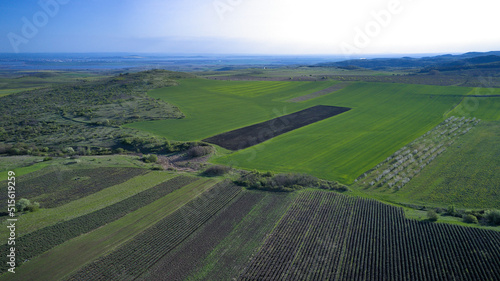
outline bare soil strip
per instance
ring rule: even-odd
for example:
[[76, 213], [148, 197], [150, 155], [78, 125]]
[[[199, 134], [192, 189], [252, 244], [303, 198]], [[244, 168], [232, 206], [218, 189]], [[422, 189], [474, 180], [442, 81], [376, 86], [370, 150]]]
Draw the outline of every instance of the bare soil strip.
[[329, 94], [340, 90], [343, 89], [351, 84], [350, 82], [341, 82], [325, 89], [306, 95], [294, 98], [288, 101], [291, 102], [300, 102], [312, 99], [321, 96]]
[[282, 134], [342, 113], [349, 111], [352, 108], [319, 105], [307, 109], [260, 123], [249, 126], [224, 133], [202, 140], [222, 147], [233, 151], [243, 149], [258, 144]]

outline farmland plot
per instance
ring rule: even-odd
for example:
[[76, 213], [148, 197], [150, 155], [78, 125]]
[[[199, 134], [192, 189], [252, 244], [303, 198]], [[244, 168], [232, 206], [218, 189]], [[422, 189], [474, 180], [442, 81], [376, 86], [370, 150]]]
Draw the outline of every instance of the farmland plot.
[[299, 195], [289, 211], [285, 215], [254, 258], [250, 262], [238, 280], [475, 280], [495, 280], [500, 274], [500, 236], [498, 232], [445, 224], [437, 224], [406, 219], [401, 208], [394, 207], [372, 200], [350, 197], [330, 192], [318, 191], [306, 191]]
[[[19, 190], [17, 195], [21, 198], [26, 198], [40, 203], [41, 207], [46, 208], [51, 208], [60, 206], [66, 203], [86, 196], [111, 186], [122, 183], [134, 177], [147, 173], [149, 170], [137, 168], [110, 168], [106, 167], [95, 169], [77, 169], [62, 171], [56, 171], [36, 177], [32, 177], [32, 175], [27, 175], [19, 177], [18, 185], [24, 187]], [[4, 207], [7, 194], [0, 194], [0, 207]]]
[[112, 253], [90, 264], [68, 279], [70, 280], [80, 280], [84, 279], [97, 280], [133, 280], [154, 264], [173, 249], [195, 231], [240, 193], [242, 189], [226, 181], [218, 184], [208, 191], [190, 202], [153, 226], [149, 228], [125, 245]]
[[268, 140], [285, 133], [302, 127], [322, 120], [348, 111], [351, 109], [349, 108], [330, 106], [323, 106], [319, 105], [307, 109], [283, 116], [264, 122], [246, 127], [221, 134], [205, 139], [204, 141], [215, 144], [227, 149], [234, 150], [238, 150], [246, 148]]

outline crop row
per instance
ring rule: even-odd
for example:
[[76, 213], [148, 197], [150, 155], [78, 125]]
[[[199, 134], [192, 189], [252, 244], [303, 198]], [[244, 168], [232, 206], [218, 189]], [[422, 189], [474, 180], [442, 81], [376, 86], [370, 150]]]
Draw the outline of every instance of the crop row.
[[[19, 198], [25, 198], [32, 199], [38, 196], [44, 195], [34, 201], [41, 203], [41, 207], [48, 208], [56, 207], [99, 191], [108, 187], [122, 183], [134, 177], [147, 173], [149, 170], [138, 168], [120, 168], [104, 167], [106, 168], [84, 169], [74, 169], [63, 171], [55, 171], [36, 177], [32, 177], [29, 175], [21, 176], [17, 184], [20, 188], [16, 191]], [[7, 193], [0, 194], [0, 202], [6, 201]]]
[[395, 188], [400, 189], [407, 183], [439, 155], [446, 151], [446, 148], [452, 145], [456, 138], [467, 133], [476, 125], [481, 121], [473, 117], [468, 119], [455, 117], [450, 117], [434, 128], [412, 142], [399, 150], [382, 162], [378, 164], [375, 168], [365, 173], [355, 181], [363, 180], [363, 185], [368, 187], [373, 186], [381, 187], [385, 185], [389, 188]]
[[[82, 216], [34, 231], [17, 239], [16, 244], [16, 254], [18, 260], [28, 260], [70, 239], [91, 231], [116, 220], [131, 212], [136, 210], [159, 199], [168, 194], [198, 179], [194, 177], [184, 176], [178, 176], [119, 202], [104, 208]], [[6, 262], [1, 262], [0, 271], [3, 272], [6, 270]], [[7, 252], [8, 246], [9, 245], [5, 244], [0, 247], [0, 251]], [[0, 260], [5, 261], [4, 256]]]
[[406, 219], [401, 208], [386, 205], [374, 200], [349, 197], [339, 194], [322, 191], [312, 191], [300, 195], [258, 252], [242, 273], [238, 280], [496, 280], [500, 274], [500, 233], [492, 231], [446, 224], [437, 224]]
[[194, 199], [158, 223], [146, 230], [131, 241], [112, 253], [93, 262], [69, 278], [69, 280], [131, 280], [136, 278], [177, 246], [217, 213], [240, 193], [241, 189], [228, 181], [224, 181], [215, 185], [213, 188]]

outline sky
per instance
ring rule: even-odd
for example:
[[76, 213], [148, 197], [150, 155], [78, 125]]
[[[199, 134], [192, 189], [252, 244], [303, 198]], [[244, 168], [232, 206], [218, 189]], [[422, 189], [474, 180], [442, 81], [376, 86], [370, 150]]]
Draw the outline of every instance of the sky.
[[81, 53], [90, 52], [167, 53], [262, 54], [333, 54], [356, 55], [370, 54], [459, 53], [474, 51], [500, 50], [500, 36], [498, 36], [500, 0], [479, 0], [475, 1], [453, 0], [240, 0], [1, 0], [0, 5], [0, 53], [59, 52]]

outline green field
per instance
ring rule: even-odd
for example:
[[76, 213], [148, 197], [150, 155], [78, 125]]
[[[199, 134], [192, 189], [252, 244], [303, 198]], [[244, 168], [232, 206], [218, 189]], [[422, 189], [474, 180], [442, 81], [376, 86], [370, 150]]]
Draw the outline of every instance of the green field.
[[400, 200], [405, 202], [425, 204], [429, 203], [445, 207], [452, 205], [462, 208], [500, 208], [500, 122], [482, 122], [468, 134], [464, 136], [427, 167], [408, 184], [394, 195]]
[[182, 81], [180, 86], [150, 91], [150, 95], [176, 105], [186, 114], [186, 119], [135, 123], [131, 127], [148, 131], [175, 140], [198, 140], [224, 132], [260, 122], [316, 105], [328, 105], [354, 108], [351, 111], [293, 131], [263, 143], [214, 160], [214, 162], [248, 169], [269, 170], [280, 172], [303, 172], [327, 179], [350, 183], [358, 176], [404, 145], [443, 121], [443, 115], [460, 102], [461, 96], [469, 93], [471, 88], [377, 83], [356, 83], [338, 92], [299, 103], [285, 102], [291, 98], [308, 94], [329, 86], [335, 82], [268, 82], [216, 81], [196, 79]]
[[180, 108], [187, 118], [176, 120], [167, 120], [135, 123], [125, 126], [143, 130], [178, 141], [197, 141], [224, 132], [267, 120], [308, 107], [304, 104], [283, 102], [289, 99], [318, 91], [337, 83], [332, 81], [314, 82], [283, 82], [261, 81], [216, 81], [201, 79], [187, 79], [181, 81], [179, 86], [149, 91], [151, 97], [162, 99]]

